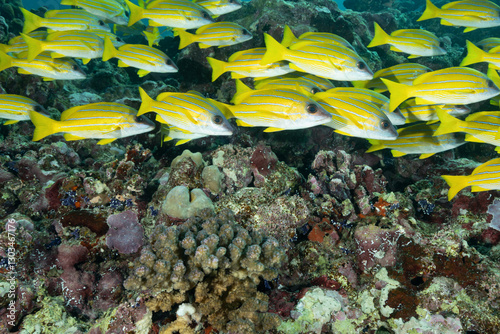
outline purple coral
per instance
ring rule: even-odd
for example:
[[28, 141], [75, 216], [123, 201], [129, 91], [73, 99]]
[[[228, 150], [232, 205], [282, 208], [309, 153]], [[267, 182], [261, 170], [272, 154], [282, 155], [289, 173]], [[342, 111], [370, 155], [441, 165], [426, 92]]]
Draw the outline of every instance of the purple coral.
[[131, 254], [137, 252], [143, 244], [144, 229], [139, 223], [138, 218], [136, 213], [132, 211], [126, 211], [121, 213], [109, 216], [107, 222], [110, 228], [106, 234], [106, 244], [110, 249], [115, 249], [122, 254]]

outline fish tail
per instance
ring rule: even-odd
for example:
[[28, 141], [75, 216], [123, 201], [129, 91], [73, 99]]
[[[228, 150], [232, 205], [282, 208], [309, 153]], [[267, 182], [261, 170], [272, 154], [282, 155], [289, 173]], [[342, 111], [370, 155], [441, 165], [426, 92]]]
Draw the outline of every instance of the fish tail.
[[500, 77], [497, 71], [494, 69], [490, 67], [489, 66], [487, 73], [487, 75], [493, 82], [497, 87], [497, 88], [500, 87]]
[[456, 195], [456, 194], [464, 188], [468, 186], [467, 182], [468, 176], [461, 176], [445, 175], [440, 176], [445, 180], [450, 187], [449, 191], [448, 192], [448, 200], [451, 201]]
[[483, 61], [486, 52], [482, 50], [476, 46], [471, 42], [468, 40], [466, 41], [467, 45], [467, 54], [460, 64], [460, 66], [465, 66]]
[[227, 71], [225, 67], [227, 63], [223, 61], [215, 59], [216, 58], [207, 57], [208, 62], [212, 68], [212, 82], [214, 81], [221, 75]]
[[38, 141], [45, 137], [58, 132], [56, 127], [59, 122], [41, 114], [35, 111], [29, 111], [29, 116], [31, 120], [35, 127], [33, 135], [32, 141]]
[[136, 5], [131, 2], [127, 0], [125, 0], [125, 1], [128, 6], [130, 10], [130, 15], [128, 24], [129, 28], [131, 26], [142, 19], [144, 15], [144, 8]]
[[42, 25], [43, 18], [29, 11], [24, 8], [20, 7], [20, 9], [22, 12], [24, 16], [25, 22], [24, 20], [23, 30], [22, 32], [26, 34], [38, 28]]
[[13, 58], [5, 53], [0, 51], [0, 72], [4, 70], [13, 66], [12, 64], [12, 60]]
[[235, 81], [236, 88], [236, 92], [231, 100], [231, 103], [236, 104], [237, 104], [241, 103], [244, 98], [247, 94], [248, 93], [253, 91], [250, 87], [246, 86], [241, 80], [237, 79]]
[[386, 44], [390, 41], [390, 37], [380, 26], [377, 22], [374, 22], [374, 36], [372, 40], [367, 47], [373, 47]]
[[36, 39], [29, 36], [25, 34], [21, 33], [21, 35], [24, 40], [28, 46], [28, 55], [27, 60], [29, 61], [33, 61], [44, 49], [43, 47], [44, 45], [42, 41]]
[[102, 61], [106, 61], [117, 56], [118, 52], [117, 50], [114, 46], [111, 40], [108, 36], [106, 36], [104, 42], [104, 48], [103, 50]]
[[146, 92], [143, 88], [139, 87], [139, 89], [141, 100], [141, 105], [138, 111], [137, 116], [139, 116], [149, 112], [152, 108], [152, 105], [154, 101]]
[[445, 111], [443, 110], [438, 110], [436, 113], [440, 121], [440, 124], [438, 128], [434, 131], [433, 136], [437, 136], [455, 132], [457, 132], [460, 125], [463, 121], [460, 120], [454, 117]]
[[411, 97], [411, 86], [406, 85], [382, 78], [381, 79], [388, 89], [390, 93], [390, 97], [389, 110], [391, 112], [395, 110], [402, 102]]
[[179, 36], [180, 40], [179, 46], [179, 50], [184, 48], [189, 45], [195, 42], [197, 38], [196, 35], [190, 33], [183, 29], [177, 28], [173, 28], [174, 36]]
[[368, 139], [369, 142], [372, 146], [364, 152], [367, 153], [368, 153], [380, 150], [385, 148], [385, 147], [379, 140], [373, 139]]
[[417, 21], [421, 21], [439, 17], [441, 10], [433, 4], [430, 0], [426, 0], [426, 8], [420, 18], [417, 19]]
[[283, 34], [283, 38], [281, 44], [282, 45], [285, 47], [289, 47], [292, 43], [296, 41], [297, 39], [290, 27], [287, 25], [286, 24], [284, 30]]
[[266, 52], [262, 58], [260, 62], [261, 65], [265, 65], [273, 63], [284, 60], [287, 48], [282, 45], [278, 42], [271, 36], [265, 33], [264, 35], [266, 47]]

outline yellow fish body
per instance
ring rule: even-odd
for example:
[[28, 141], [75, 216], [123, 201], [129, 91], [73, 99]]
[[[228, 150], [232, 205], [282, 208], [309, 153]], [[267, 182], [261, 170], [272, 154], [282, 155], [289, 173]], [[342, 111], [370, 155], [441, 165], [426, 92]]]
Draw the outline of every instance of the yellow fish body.
[[374, 36], [368, 47], [373, 47], [386, 44], [391, 45], [391, 51], [402, 52], [410, 54], [409, 58], [415, 58], [423, 56], [437, 56], [446, 54], [443, 44], [439, 40], [433, 33], [422, 29], [403, 29], [395, 31], [389, 35], [374, 21], [375, 31]]
[[344, 46], [353, 50], [354, 51], [353, 46], [346, 40], [340, 36], [331, 33], [319, 32], [308, 32], [301, 34], [298, 38], [294, 35], [292, 31], [287, 24], [284, 29], [283, 35], [283, 39], [281, 43], [283, 46], [288, 47], [300, 41], [309, 41], [321, 43], [329, 43], [341, 46]]
[[44, 80], [66, 80], [85, 79], [86, 75], [80, 68], [75, 61], [69, 58], [53, 58], [47, 53], [41, 53], [32, 61], [28, 61], [27, 59], [19, 58], [14, 58], [0, 51], [0, 72], [11, 67], [18, 67], [18, 73], [25, 74], [31, 74], [40, 76], [44, 78]]
[[82, 8], [88, 12], [106, 21], [109, 21], [121, 25], [128, 25], [128, 14], [127, 12], [128, 8], [123, 6], [121, 3], [115, 0], [61, 0], [60, 4], [63, 5], [73, 6], [77, 6]]
[[33, 136], [33, 141], [37, 141], [47, 136], [57, 133], [64, 133], [64, 137], [67, 141], [85, 139], [89, 138], [102, 139], [97, 143], [101, 145], [109, 143], [119, 138], [131, 136], [151, 131], [156, 127], [152, 122], [145, 118], [138, 118], [136, 110], [123, 104], [108, 102], [99, 102], [71, 108], [65, 111], [61, 115], [61, 120], [57, 121], [33, 111], [29, 113], [31, 120], [35, 126], [35, 130]]
[[24, 34], [22, 36], [28, 46], [28, 55], [27, 60], [31, 61], [36, 58], [39, 54], [45, 51], [51, 51], [50, 53], [51, 57], [56, 58], [70, 57], [84, 59], [83, 63], [86, 64], [90, 59], [102, 57], [103, 54], [104, 42], [100, 37], [93, 33], [85, 31], [73, 30], [68, 30], [64, 31], [56, 31], [48, 34], [45, 41], [41, 41]]
[[414, 99], [411, 99], [404, 102], [400, 108], [401, 113], [405, 118], [407, 123], [417, 122], [422, 121], [435, 121], [439, 120], [437, 112], [441, 110], [453, 116], [461, 116], [470, 113], [470, 108], [465, 105], [434, 104], [428, 105], [417, 105]]
[[142, 19], [149, 19], [149, 26], [165, 26], [175, 28], [190, 29], [194, 29], [214, 22], [209, 12], [201, 6], [193, 2], [186, 0], [155, 0], [148, 3], [145, 8], [136, 5], [127, 0], [125, 0], [130, 10], [130, 17], [128, 25], [130, 26]]
[[156, 120], [161, 123], [176, 127], [186, 132], [208, 135], [220, 135], [227, 136], [232, 135], [233, 129], [227, 120], [220, 108], [210, 100], [205, 98], [198, 93], [189, 92], [187, 93], [163, 93], [158, 96], [156, 101], [151, 98], [142, 88], [139, 88], [142, 101], [138, 116], [150, 112], [155, 112], [157, 115]]
[[496, 37], [490, 37], [482, 40], [477, 43], [477, 46], [481, 47], [484, 51], [488, 52], [492, 49], [496, 47], [500, 46], [500, 38]]
[[441, 18], [441, 24], [451, 26], [458, 26], [467, 27], [463, 32], [468, 32], [480, 28], [485, 28], [499, 26], [500, 24], [500, 7], [491, 1], [481, 0], [467, 0], [457, 1], [445, 4], [441, 9], [435, 6], [430, 0], [426, 0], [426, 8], [423, 14], [417, 21], [427, 20], [434, 18]]
[[45, 109], [41, 105], [29, 98], [20, 95], [10, 94], [0, 94], [0, 118], [6, 119], [9, 121], [4, 122], [4, 125], [14, 124], [20, 121], [30, 120], [29, 113], [30, 111], [37, 112], [41, 112], [46, 113]]
[[136, 44], [126, 44], [116, 49], [109, 38], [106, 38], [104, 44], [104, 49], [102, 58], [103, 62], [115, 57], [119, 59], [118, 64], [119, 67], [124, 67], [131, 66], [139, 69], [138, 73], [139, 77], [145, 76], [151, 72], [160, 73], [174, 73], [178, 71], [177, 67], [169, 57], [161, 51], [155, 48], [144, 45]]
[[326, 91], [338, 95], [342, 95], [354, 101], [359, 102], [368, 102], [374, 104], [378, 108], [385, 114], [386, 114], [390, 121], [394, 125], [400, 125], [405, 124], [406, 120], [405, 118], [398, 109], [391, 112], [389, 110], [390, 99], [384, 95], [369, 89], [353, 87], [338, 87]]
[[236, 122], [239, 126], [260, 127], [266, 127], [265, 132], [270, 132], [295, 129], [302, 129], [324, 124], [331, 121], [331, 115], [322, 107], [316, 102], [302, 92], [291, 89], [278, 89], [252, 90], [244, 85], [241, 81], [237, 80], [237, 91], [232, 101], [235, 105], [227, 105], [227, 107], [237, 120]]
[[239, 9], [243, 6], [239, 1], [235, 0], [195, 0], [194, 2], [203, 7], [209, 12], [216, 16], [218, 16], [232, 12]]
[[109, 26], [100, 19], [84, 10], [78, 9], [50, 10], [45, 13], [44, 18], [38, 16], [23, 8], [20, 8], [23, 14], [25, 19], [22, 32], [26, 34], [38, 28], [44, 27], [50, 30], [60, 31], [63, 30], [101, 30], [110, 31]]
[[[21, 35], [11, 38], [8, 42], [8, 44], [0, 44], [0, 51], [11, 55], [16, 56], [21, 53], [28, 51], [28, 46]], [[35, 39], [40, 40], [45, 40], [48, 31], [38, 30], [29, 33], [28, 36]]]
[[466, 141], [487, 143], [499, 147], [500, 145], [500, 138], [499, 134], [500, 124], [500, 111], [495, 111], [477, 112], [470, 115], [464, 120], [458, 119], [443, 111], [438, 111], [437, 114], [439, 118], [440, 122], [439, 128], [436, 130], [435, 135], [445, 134], [449, 133], [462, 132], [466, 133], [465, 141]]
[[200, 48], [207, 48], [213, 46], [223, 47], [238, 44], [252, 39], [252, 34], [245, 28], [233, 22], [216, 22], [204, 26], [197, 29], [195, 34], [191, 34], [183, 29], [178, 28], [174, 28], [174, 36], [180, 36], [179, 50], [195, 42], [197, 42]]
[[347, 94], [328, 91], [318, 93], [313, 96], [315, 101], [331, 114], [332, 118], [331, 122], [323, 124], [337, 130], [335, 132], [345, 135], [362, 138], [366, 138], [394, 140], [397, 136], [396, 130], [386, 114], [376, 105], [367, 101], [350, 98]]
[[[264, 89], [280, 89], [278, 88], [294, 89], [298, 86], [312, 95], [319, 92], [324, 91], [325, 85], [320, 83], [318, 80], [311, 79], [311, 74], [308, 78], [305, 74], [304, 76], [284, 77], [278, 78], [273, 78], [273, 77], [261, 80], [256, 81], [254, 84], [255, 89], [261, 90]], [[333, 83], [326, 86], [333, 88]], [[327, 79], [318, 78], [322, 80], [328, 81]]]
[[165, 142], [173, 140], [177, 140], [175, 146], [181, 145], [186, 143], [192, 140], [202, 138], [209, 136], [210, 135], [197, 133], [188, 132], [184, 130], [177, 127], [171, 126], [167, 124], [161, 124], [161, 130], [163, 137], [163, 141]]
[[390, 110], [393, 110], [408, 98], [415, 97], [416, 104], [468, 104], [488, 99], [499, 94], [500, 90], [486, 75], [476, 70], [465, 67], [451, 67], [423, 74], [416, 78], [411, 86], [393, 82], [385, 79], [381, 79], [386, 85], [390, 93]]
[[419, 158], [424, 159], [438, 153], [453, 149], [462, 145], [465, 143], [463, 136], [459, 136], [454, 134], [445, 134], [437, 136], [433, 135], [439, 124], [429, 124], [421, 123], [398, 129], [398, 135], [397, 139], [391, 141], [383, 140], [368, 140], [373, 145], [366, 151], [367, 153], [388, 148], [394, 157], [399, 157], [408, 154], [420, 154]]
[[231, 77], [234, 79], [248, 77], [252, 77], [256, 78], [261, 77], [272, 77], [296, 71], [289, 67], [287, 62], [281, 61], [265, 65], [261, 65], [261, 61], [267, 49], [263, 48], [254, 48], [252, 49], [242, 50], [231, 55], [227, 62], [208, 57], [207, 60], [212, 68], [212, 81], [214, 81], [221, 75], [226, 72], [231, 72]]
[[492, 190], [496, 190], [500, 189], [500, 158], [489, 160], [489, 161], [475, 168], [470, 175], [461, 175], [457, 176], [451, 175], [443, 175], [441, 176], [447, 183], [450, 187], [448, 194], [448, 200], [451, 200], [458, 192], [471, 185], [471, 191], [475, 192]]
[[255, 88], [260, 89], [258, 86], [263, 85], [276, 80], [298, 80], [303, 82], [311, 87], [318, 87], [321, 91], [325, 91], [336, 87], [334, 85], [329, 79], [322, 78], [312, 74], [302, 72], [294, 71], [282, 75], [271, 77], [258, 77], [254, 78], [254, 84]]
[[312, 41], [302, 41], [294, 44], [287, 48], [277, 42], [274, 38], [264, 33], [267, 50], [261, 61], [263, 65], [280, 61], [285, 60], [290, 62], [290, 68], [298, 71], [310, 73], [324, 78], [342, 81], [369, 80], [373, 78], [373, 73], [361, 57], [355, 52], [347, 47], [326, 43], [319, 43]]
[[476, 63], [482, 62], [486, 62], [490, 64], [490, 67], [497, 70], [500, 69], [500, 46], [492, 48], [489, 52], [484, 51], [476, 46], [471, 42], [467, 40], [467, 54], [465, 58], [461, 62], [460, 66], [465, 66]]
[[382, 78], [404, 84], [411, 85], [414, 79], [422, 74], [433, 71], [431, 69], [424, 65], [416, 63], [402, 63], [386, 68], [382, 69], [376, 72], [371, 80], [367, 81], [354, 81], [353, 84], [356, 87], [373, 89], [377, 92], [381, 93], [387, 91], [386, 85], [382, 82]]

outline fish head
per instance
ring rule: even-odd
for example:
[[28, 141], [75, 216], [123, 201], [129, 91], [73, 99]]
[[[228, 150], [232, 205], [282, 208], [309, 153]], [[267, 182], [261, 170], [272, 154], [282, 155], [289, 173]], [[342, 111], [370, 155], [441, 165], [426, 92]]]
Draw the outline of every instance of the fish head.
[[373, 119], [373, 123], [365, 128], [365, 132], [364, 137], [367, 139], [392, 140], [395, 140], [398, 136], [397, 130], [391, 122], [387, 116], [383, 118]]
[[77, 63], [73, 60], [69, 60], [61, 67], [61, 71], [65, 72], [65, 76], [66, 75], [68, 80], [75, 79], [84, 79], [86, 78], [86, 74]]
[[217, 114], [212, 115], [209, 120], [209, 127], [215, 136], [216, 135], [231, 136], [233, 133], [234, 129], [226, 118], [220, 113], [215, 113]]
[[178, 72], [178, 68], [176, 64], [168, 57], [166, 57], [164, 64], [161, 66], [163, 67], [165, 72], [172, 73]]
[[354, 59], [354, 62], [350, 64], [343, 69], [347, 81], [364, 81], [373, 79], [373, 73], [369, 66], [368, 66], [364, 60], [360, 59]]
[[324, 108], [317, 102], [310, 98], [306, 98], [300, 105], [295, 107], [300, 113], [301, 116], [299, 120], [300, 128], [304, 128], [324, 124], [331, 121], [332, 115]]
[[132, 121], [130, 122], [128, 127], [122, 129], [122, 137], [126, 137], [140, 134], [144, 133], [149, 132], [155, 129], [155, 123], [145, 116], [138, 116], [132, 115]]
[[390, 112], [386, 112], [386, 114], [393, 125], [402, 125], [406, 123], [406, 119], [405, 117], [400, 110], [398, 106], [394, 111]]

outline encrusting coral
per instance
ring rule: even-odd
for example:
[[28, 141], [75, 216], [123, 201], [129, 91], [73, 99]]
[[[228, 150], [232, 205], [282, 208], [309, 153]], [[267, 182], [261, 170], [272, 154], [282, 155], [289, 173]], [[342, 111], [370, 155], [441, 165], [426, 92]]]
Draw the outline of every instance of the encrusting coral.
[[257, 232], [249, 232], [234, 221], [234, 216], [228, 209], [215, 216], [207, 217], [211, 212], [205, 212], [204, 218], [191, 218], [179, 226], [157, 226], [151, 237], [151, 245], [143, 248], [140, 255], [134, 262], [131, 275], [124, 283], [125, 288], [136, 291], [147, 291], [154, 297], [146, 304], [154, 311], [170, 311], [175, 305], [187, 300], [194, 300], [193, 306], [202, 316], [201, 320], [206, 321], [219, 330], [229, 330], [236, 333], [251, 333], [276, 327], [280, 321], [278, 315], [267, 313], [268, 296], [256, 289], [261, 280], [271, 280], [277, 278], [277, 269], [281, 266], [284, 259], [284, 252], [274, 238], [264, 236]]

